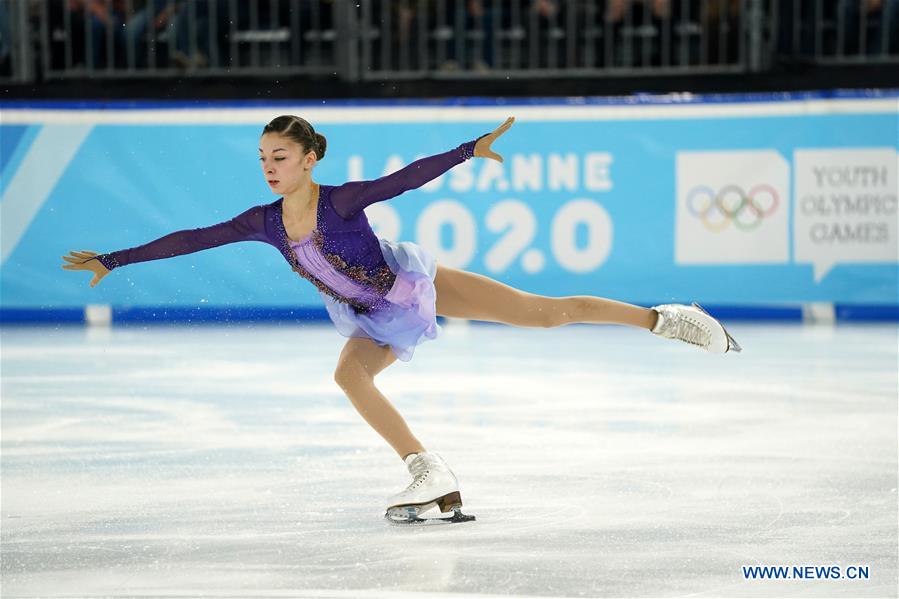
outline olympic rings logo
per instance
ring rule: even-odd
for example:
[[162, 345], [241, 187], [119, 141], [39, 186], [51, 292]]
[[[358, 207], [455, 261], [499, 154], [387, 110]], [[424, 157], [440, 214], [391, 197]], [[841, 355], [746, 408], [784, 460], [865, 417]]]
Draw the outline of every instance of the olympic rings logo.
[[[771, 185], [760, 184], [751, 188], [748, 193], [736, 185], [725, 185], [716, 194], [709, 186], [696, 186], [686, 195], [686, 205], [691, 214], [699, 218], [709, 231], [723, 231], [732, 222], [739, 229], [746, 231], [753, 230], [759, 226], [763, 219], [773, 214], [779, 205], [780, 197]], [[768, 208], [762, 208], [766, 203]]]

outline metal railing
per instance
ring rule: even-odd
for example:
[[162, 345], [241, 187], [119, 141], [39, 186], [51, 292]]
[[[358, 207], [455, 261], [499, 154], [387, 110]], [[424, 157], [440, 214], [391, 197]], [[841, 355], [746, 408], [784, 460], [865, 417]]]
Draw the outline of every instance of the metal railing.
[[899, 62], [899, 0], [163, 0], [0, 0], [0, 79], [23, 82], [68, 78], [165, 77], [176, 74], [209, 76], [334, 74], [348, 81], [429, 78], [516, 78], [679, 73], [758, 72], [773, 68], [780, 62], [801, 61], [821, 64]]
[[777, 55], [781, 58], [821, 64], [847, 64], [899, 62], [899, 0], [775, 0], [772, 15], [778, 23]]
[[[31, 33], [40, 61], [39, 68], [44, 79], [172, 76], [176, 74], [215, 76], [286, 74], [317, 74], [334, 72], [337, 40], [333, 22], [334, 2], [299, 0], [241, 1], [235, 0], [39, 0], [29, 2]], [[13, 4], [26, 4], [21, 0], [13, 0]]]
[[419, 77], [426, 74], [438, 77], [475, 77], [594, 76], [601, 73], [618, 74], [691, 71], [696, 72], [742, 71], [749, 68], [749, 55], [761, 51], [749, 44], [756, 39], [747, 35], [750, 30], [765, 28], [765, 23], [745, 7], [753, 2], [746, 0], [699, 1], [695, 0], [614, 0], [606, 2], [586, 0], [483, 0], [474, 3], [464, 0], [421, 0], [391, 5], [382, 2], [380, 12], [372, 10], [370, 4], [361, 5], [362, 24], [383, 24], [380, 36], [362, 39], [361, 58], [363, 76], [369, 78]]

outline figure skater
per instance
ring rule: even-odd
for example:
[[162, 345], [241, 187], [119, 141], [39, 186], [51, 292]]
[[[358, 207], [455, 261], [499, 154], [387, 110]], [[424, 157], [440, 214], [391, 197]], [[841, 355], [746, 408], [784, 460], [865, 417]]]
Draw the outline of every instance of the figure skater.
[[[259, 150], [262, 172], [272, 191], [282, 197], [271, 203], [254, 206], [227, 221], [207, 227], [177, 231], [140, 246], [102, 254], [86, 250], [69, 252], [62, 269], [93, 271], [92, 288], [112, 270], [135, 263], [178, 256], [241, 241], [265, 242], [278, 250], [296, 272], [316, 286], [336, 329], [348, 339], [338, 359], [334, 379], [363, 418], [387, 441], [405, 463], [414, 480], [404, 490], [388, 498], [386, 518], [392, 522], [465, 521], [475, 517], [461, 513], [462, 500], [455, 475], [440, 455], [426, 450], [393, 405], [376, 387], [374, 378], [397, 359], [409, 362], [416, 346], [439, 335], [438, 316], [495, 322], [524, 327], [552, 328], [574, 323], [613, 323], [646, 329], [662, 337], [680, 340], [715, 353], [741, 350], [720, 324], [697, 305], [665, 304], [647, 308], [593, 296], [547, 297], [516, 289], [485, 276], [439, 264], [427, 250], [409, 241], [395, 243], [375, 236], [363, 209], [421, 186], [472, 157], [504, 161], [490, 146], [514, 124], [512, 116], [492, 132], [443, 153], [418, 160], [392, 174], [374, 180], [348, 182], [338, 186], [320, 185], [312, 180], [313, 168], [325, 157], [326, 141], [305, 119], [286, 114], [273, 119], [262, 131]], [[441, 513], [454, 512], [451, 517], [422, 518], [418, 515], [436, 505]]]

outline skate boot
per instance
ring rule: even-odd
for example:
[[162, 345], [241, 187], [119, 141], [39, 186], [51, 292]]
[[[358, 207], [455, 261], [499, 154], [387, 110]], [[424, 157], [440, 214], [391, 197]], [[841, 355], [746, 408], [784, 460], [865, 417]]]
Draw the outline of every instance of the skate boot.
[[[456, 477], [440, 455], [429, 452], [423, 452], [407, 455], [404, 461], [413, 477], [412, 483], [403, 491], [390, 497], [385, 518], [393, 524], [413, 524], [459, 522], [475, 520], [474, 516], [465, 515], [460, 512], [462, 504]], [[421, 518], [419, 514], [428, 510], [436, 505], [442, 513], [453, 511], [453, 516]]]
[[712, 317], [698, 304], [694, 302], [691, 306], [679, 304], [665, 304], [652, 307], [659, 315], [658, 321], [651, 332], [662, 337], [680, 340], [703, 348], [713, 353], [725, 353], [730, 350], [740, 352], [741, 348], [718, 321]]

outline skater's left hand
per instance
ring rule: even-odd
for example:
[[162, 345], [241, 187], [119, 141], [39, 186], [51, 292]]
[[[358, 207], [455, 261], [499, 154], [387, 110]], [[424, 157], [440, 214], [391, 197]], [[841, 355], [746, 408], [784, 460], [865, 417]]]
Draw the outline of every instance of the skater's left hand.
[[514, 117], [509, 117], [505, 122], [489, 134], [480, 138], [476, 143], [474, 149], [474, 157], [481, 157], [490, 158], [501, 163], [503, 162], [502, 156], [494, 152], [490, 148], [491, 144], [501, 135], [511, 127], [515, 119]]

